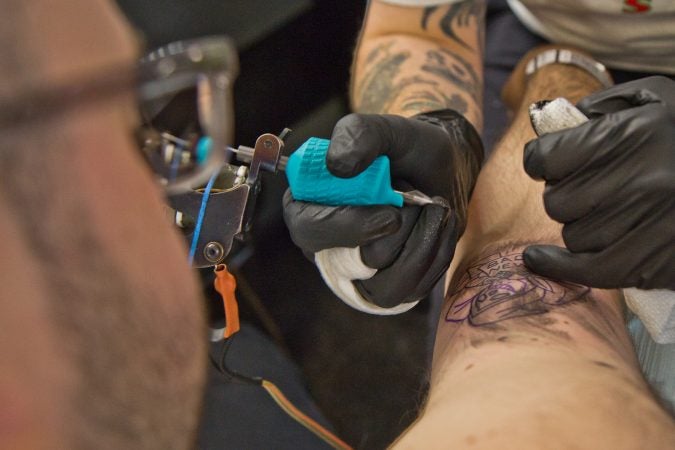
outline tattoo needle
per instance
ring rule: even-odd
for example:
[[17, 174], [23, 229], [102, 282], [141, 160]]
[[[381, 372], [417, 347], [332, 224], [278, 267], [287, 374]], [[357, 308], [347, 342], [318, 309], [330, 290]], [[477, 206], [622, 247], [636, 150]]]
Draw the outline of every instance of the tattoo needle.
[[[436, 200], [417, 190], [405, 192], [395, 190], [394, 193], [401, 195], [405, 204], [422, 206], [431, 204], [444, 207], [444, 208], [449, 209], [449, 205], [443, 202]], [[237, 159], [241, 162], [250, 163], [253, 157], [254, 150], [253, 148], [239, 145], [237, 148], [227, 146], [227, 150], [235, 154]], [[289, 158], [285, 156], [280, 156], [277, 166], [277, 170], [285, 170]]]

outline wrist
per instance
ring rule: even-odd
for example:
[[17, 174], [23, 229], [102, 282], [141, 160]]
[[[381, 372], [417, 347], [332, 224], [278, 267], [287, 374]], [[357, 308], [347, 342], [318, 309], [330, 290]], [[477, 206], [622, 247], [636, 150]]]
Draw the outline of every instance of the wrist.
[[[527, 108], [532, 103], [544, 99], [553, 99], [559, 97], [563, 97], [575, 104], [583, 98], [592, 93], [603, 89], [602, 83], [594, 76], [582, 68], [573, 65], [555, 64], [551, 64], [539, 69], [529, 77], [525, 83], [523, 99], [521, 106]], [[567, 87], [563, 89], [561, 88], [566, 82]]]
[[447, 134], [449, 139], [449, 148], [452, 158], [452, 168], [454, 172], [452, 193], [453, 198], [449, 199], [454, 208], [458, 219], [457, 223], [458, 235], [462, 235], [466, 225], [466, 219], [469, 200], [484, 159], [484, 151], [481, 138], [475, 127], [460, 113], [451, 109], [443, 109], [423, 113], [413, 116], [412, 119], [423, 121], [442, 128]]
[[527, 80], [537, 72], [551, 65], [573, 66], [583, 70], [595, 78], [604, 89], [612, 86], [613, 82], [605, 66], [588, 55], [574, 50], [562, 48], [550, 48], [536, 54], [525, 63], [524, 73]]
[[[569, 89], [570, 85], [577, 87], [582, 87], [586, 95], [613, 83], [603, 65], [597, 62], [589, 55], [571, 48], [562, 47], [556, 44], [540, 46], [531, 50], [521, 59], [509, 78], [502, 91], [502, 99], [511, 111], [516, 111], [522, 106], [528, 107], [531, 102], [546, 98], [550, 99], [563, 96], [574, 103], [584, 96], [575, 91]], [[535, 90], [538, 98], [530, 98]], [[565, 86], [564, 92], [560, 86]]]
[[450, 138], [453, 148], [457, 148], [461, 152], [466, 154], [467, 159], [470, 163], [471, 168], [479, 170], [482, 165], [484, 156], [484, 150], [481, 138], [479, 132], [465, 116], [458, 112], [452, 109], [441, 109], [422, 113], [412, 116], [413, 119], [423, 121], [440, 127], [446, 131]]

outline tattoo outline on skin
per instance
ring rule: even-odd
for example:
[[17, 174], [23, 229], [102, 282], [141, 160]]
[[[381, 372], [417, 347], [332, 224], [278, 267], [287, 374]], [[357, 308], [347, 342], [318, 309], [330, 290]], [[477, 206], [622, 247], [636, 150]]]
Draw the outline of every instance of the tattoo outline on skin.
[[444, 318], [445, 322], [456, 323], [468, 322], [472, 326], [478, 327], [493, 324], [513, 318], [545, 314], [553, 308], [575, 302], [584, 302], [590, 291], [588, 287], [566, 282], [555, 282], [529, 271], [523, 263], [522, 252], [507, 252], [501, 251], [488, 256], [469, 266], [462, 276], [456, 289], [447, 296], [450, 304]]

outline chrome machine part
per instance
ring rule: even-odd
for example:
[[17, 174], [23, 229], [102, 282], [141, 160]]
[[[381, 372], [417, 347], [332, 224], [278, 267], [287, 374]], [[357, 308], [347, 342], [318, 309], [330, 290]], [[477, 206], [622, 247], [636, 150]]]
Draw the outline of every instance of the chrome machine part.
[[[248, 169], [245, 165], [237, 166], [225, 164], [209, 196], [197, 242], [193, 265], [197, 267], [213, 266], [223, 261], [230, 251], [235, 239], [242, 239], [250, 227], [257, 196], [261, 188], [261, 170], [276, 172], [282, 159], [281, 154], [284, 144], [280, 137], [267, 132], [258, 138], [249, 159], [250, 163]], [[169, 195], [168, 200], [171, 207], [177, 211], [177, 220], [180, 212], [180, 222], [193, 224], [195, 219], [199, 214], [203, 198], [203, 188]], [[188, 243], [192, 241], [195, 229], [184, 225], [183, 230]], [[186, 216], [192, 219], [187, 221]]]
[[210, 262], [217, 263], [223, 259], [225, 255], [223, 246], [218, 242], [210, 242], [204, 246], [204, 256], [206, 260]]

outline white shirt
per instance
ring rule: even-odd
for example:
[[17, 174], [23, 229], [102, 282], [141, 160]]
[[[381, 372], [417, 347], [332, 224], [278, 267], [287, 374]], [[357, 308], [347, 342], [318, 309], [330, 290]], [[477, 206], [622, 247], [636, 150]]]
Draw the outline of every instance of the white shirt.
[[[645, 72], [675, 74], [675, 1], [671, 0], [507, 0], [514, 13], [528, 29], [552, 42], [571, 45], [586, 51], [608, 67]], [[461, 0], [381, 0], [388, 3], [411, 6], [428, 6], [453, 3]]]

